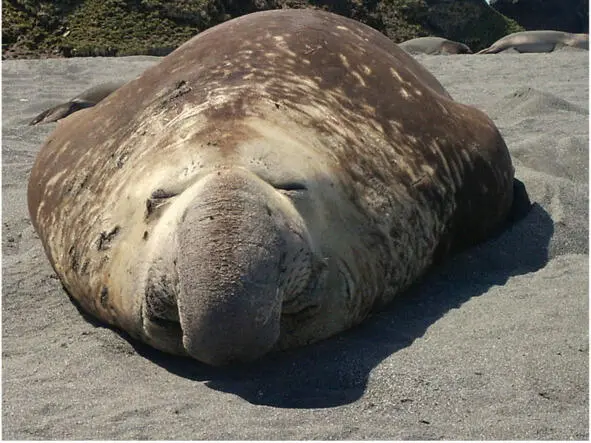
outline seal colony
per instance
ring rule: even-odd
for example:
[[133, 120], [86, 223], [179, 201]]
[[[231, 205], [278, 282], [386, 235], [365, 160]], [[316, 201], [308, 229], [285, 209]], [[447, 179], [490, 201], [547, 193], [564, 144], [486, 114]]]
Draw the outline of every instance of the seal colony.
[[60, 121], [42, 148], [31, 173], [28, 190], [29, 213], [51, 263], [68, 292], [84, 311], [165, 352], [189, 356], [212, 365], [252, 360], [272, 351], [312, 343], [354, 326], [417, 280], [432, 264], [499, 231], [505, 222], [513, 197], [513, 169], [507, 148], [495, 125], [482, 111], [457, 103], [425, 68], [382, 34], [358, 22], [326, 12], [307, 10], [274, 10], [242, 16], [200, 33], [154, 66], [89, 109], [83, 109]]

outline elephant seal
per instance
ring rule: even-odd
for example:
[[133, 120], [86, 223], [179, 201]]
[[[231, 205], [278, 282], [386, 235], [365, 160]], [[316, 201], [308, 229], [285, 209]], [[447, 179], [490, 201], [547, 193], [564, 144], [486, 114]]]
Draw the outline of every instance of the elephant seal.
[[439, 37], [418, 37], [420, 38], [411, 39], [398, 44], [402, 49], [411, 54], [449, 55], [452, 54], [472, 54], [471, 49], [466, 45], [462, 43], [449, 40]]
[[492, 54], [511, 49], [521, 53], [544, 53], [554, 51], [556, 48], [566, 46], [588, 50], [589, 46], [589, 34], [574, 34], [560, 31], [544, 30], [536, 30], [534, 31], [526, 31], [510, 34], [500, 39], [489, 47], [476, 53], [478, 54]]
[[29, 212], [50, 261], [68, 293], [87, 312], [162, 351], [189, 356], [213, 366], [252, 360], [272, 351], [308, 344], [350, 328], [412, 284], [434, 263], [501, 230], [513, 199], [513, 169], [508, 150], [497, 128], [482, 111], [455, 102], [428, 71], [384, 35], [361, 23], [327, 12], [308, 10], [273, 10], [242, 16], [204, 31], [96, 105], [60, 121], [40, 151], [31, 173], [28, 189]]
[[94, 106], [121, 86], [126, 82], [118, 81], [113, 81], [93, 87], [83, 92], [72, 99], [42, 112], [30, 121], [28, 125], [36, 125], [54, 122], [82, 109]]

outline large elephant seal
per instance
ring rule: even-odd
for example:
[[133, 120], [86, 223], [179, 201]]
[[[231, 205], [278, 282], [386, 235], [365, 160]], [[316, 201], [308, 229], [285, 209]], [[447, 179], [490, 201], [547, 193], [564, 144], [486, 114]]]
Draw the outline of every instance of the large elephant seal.
[[439, 37], [418, 37], [420, 38], [411, 39], [398, 44], [402, 49], [411, 54], [447, 55], [460, 54], [472, 54], [471, 49], [466, 45], [462, 43], [453, 41]]
[[551, 52], [560, 47], [566, 46], [588, 50], [589, 46], [589, 34], [574, 34], [560, 31], [544, 30], [536, 30], [534, 31], [527, 31], [510, 34], [500, 39], [488, 48], [481, 50], [476, 54], [492, 54], [507, 50], [514, 50], [520, 53], [544, 53]]
[[163, 351], [191, 356], [212, 365], [251, 360], [273, 350], [299, 346], [329, 337], [362, 321], [374, 307], [380, 307], [413, 283], [434, 263], [451, 252], [483, 240], [502, 227], [512, 201], [513, 169], [506, 145], [492, 121], [480, 110], [454, 102], [435, 78], [387, 37], [356, 21], [325, 12], [306, 10], [275, 10], [243, 16], [205, 31], [96, 105], [62, 120], [41, 150], [32, 171], [28, 191], [29, 212], [51, 262], [66, 289], [84, 310]]
[[95, 86], [85, 91], [68, 101], [55, 106], [42, 112], [30, 121], [28, 125], [35, 125], [53, 122], [64, 118], [71, 114], [80, 110], [94, 106], [124, 84], [126, 82], [120, 81], [113, 81]]

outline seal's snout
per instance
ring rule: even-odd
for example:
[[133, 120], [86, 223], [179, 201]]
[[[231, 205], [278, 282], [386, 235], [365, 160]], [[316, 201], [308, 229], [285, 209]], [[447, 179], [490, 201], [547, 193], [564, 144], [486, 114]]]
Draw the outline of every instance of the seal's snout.
[[[270, 350], [279, 339], [281, 314], [284, 291], [280, 283], [285, 267], [284, 261], [293, 247], [293, 233], [285, 213], [277, 203], [272, 187], [247, 171], [228, 171], [213, 174], [203, 179], [198, 192], [183, 214], [178, 233], [179, 249], [177, 263], [179, 279], [179, 294], [178, 305], [183, 345], [188, 354], [201, 361], [214, 365], [256, 359]], [[301, 236], [294, 236], [301, 242]]]

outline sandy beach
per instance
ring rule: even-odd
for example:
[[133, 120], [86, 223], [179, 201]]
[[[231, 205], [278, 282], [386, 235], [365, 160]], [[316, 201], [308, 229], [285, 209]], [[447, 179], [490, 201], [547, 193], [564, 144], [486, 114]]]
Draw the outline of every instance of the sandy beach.
[[589, 52], [565, 50], [547, 54], [518, 54], [435, 56], [417, 56], [457, 100], [486, 111], [498, 126], [512, 154], [517, 179], [523, 183], [532, 205], [526, 215], [500, 236], [456, 256], [430, 272], [420, 284], [359, 327], [316, 345], [271, 355], [252, 365], [217, 370], [194, 361], [162, 354], [85, 318], [70, 301], [48, 262], [29, 219], [26, 197], [27, 180], [36, 155], [54, 125], [27, 127], [28, 121], [41, 111], [95, 85], [115, 78], [131, 79], [159, 60], [154, 57], [94, 58], [3, 61], [2, 218], [2, 379], [3, 387], [2, 432], [3, 439], [379, 439], [589, 439], [588, 353]]

